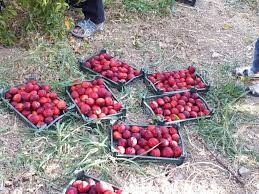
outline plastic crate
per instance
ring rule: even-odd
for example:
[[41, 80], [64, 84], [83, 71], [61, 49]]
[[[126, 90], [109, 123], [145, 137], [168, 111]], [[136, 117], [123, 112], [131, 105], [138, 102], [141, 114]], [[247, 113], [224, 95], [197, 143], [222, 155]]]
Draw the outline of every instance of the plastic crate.
[[[176, 158], [172, 158], [158, 157], [150, 156], [132, 155], [120, 154], [117, 152], [116, 152], [114, 147], [116, 146], [117, 141], [113, 139], [113, 130], [111, 127], [110, 132], [111, 146], [111, 150], [114, 156], [118, 158], [124, 158], [146, 162], [155, 162], [168, 163], [172, 163], [178, 165], [184, 164], [183, 163], [187, 155], [186, 150], [184, 144], [182, 135], [179, 129], [180, 129], [180, 126], [176, 124], [170, 126], [164, 125], [161, 126], [168, 127], [175, 127], [178, 131], [179, 137], [180, 135], [179, 144], [182, 149], [182, 154], [180, 157]], [[128, 124], [124, 123], [125, 125], [129, 126], [133, 126], [146, 127], [150, 125], [144, 125]]]
[[[154, 83], [152, 83], [152, 82], [148, 77], [155, 74], [156, 73], [152, 73], [144, 72], [144, 82], [151, 91], [158, 95], [163, 94], [171, 94], [176, 93], [180, 91], [190, 91], [194, 89], [198, 92], [207, 92], [209, 90], [210, 86], [210, 84], [209, 83], [205, 81], [204, 77], [200, 74], [196, 73], [196, 76], [202, 80], [202, 82], [207, 86], [204, 88], [198, 88], [194, 87], [189, 89], [180, 89], [168, 92], [164, 92], [164, 91], [156, 87]], [[171, 71], [162, 72], [160, 73], [172, 72], [176, 72], [181, 70], [174, 70], [176, 71]]]
[[[84, 121], [90, 124], [93, 123], [95, 123], [97, 121], [117, 120], [124, 118], [126, 115], [126, 109], [124, 106], [121, 110], [121, 111], [116, 114], [108, 115], [106, 117], [95, 119], [90, 118], [83, 114], [78, 106], [74, 100], [70, 93], [70, 88], [71, 86], [67, 87], [66, 88], [66, 92], [70, 99], [73, 103], [75, 106], [77, 111], [81, 116]], [[105, 83], [104, 84], [105, 86], [108, 91], [112, 94], [112, 98], [118, 102], [119, 102], [118, 100], [113, 93]], [[96, 79], [100, 78], [98, 75], [97, 77], [91, 80], [86, 80], [84, 81], [90, 82], [94, 81]]]
[[[208, 104], [202, 96], [198, 94], [196, 90], [192, 90], [188, 92], [195, 93], [197, 93], [199, 99], [201, 99], [204, 104], [209, 111], [210, 111], [210, 115], [203, 116], [194, 118], [189, 118], [181, 120], [177, 120], [169, 122], [168, 122], [163, 118], [157, 118], [157, 123], [163, 125], [169, 125], [184, 122], [196, 120], [204, 118], [209, 118], [213, 115], [214, 111], [212, 108], [210, 108]], [[186, 91], [178, 91], [178, 92], [171, 94], [164, 94], [153, 96], [147, 97], [143, 97], [142, 100], [142, 105], [145, 109], [144, 111], [148, 114], [152, 115], [156, 117], [157, 116], [149, 105], [149, 102], [153, 100], [155, 100], [159, 98], [162, 98], [166, 96], [171, 97], [177, 94], [182, 94]]]
[[[1, 93], [1, 99], [7, 106], [10, 110], [14, 111], [15, 114], [29, 127], [33, 129], [38, 132], [41, 132], [48, 129], [54, 125], [54, 124], [63, 119], [66, 115], [70, 114], [70, 111], [76, 107], [73, 105], [69, 107], [68, 106], [68, 111], [63, 111], [63, 113], [49, 124], [48, 125], [46, 124], [40, 127], [39, 127], [34, 124], [26, 117], [20, 112], [10, 103], [8, 99], [5, 98], [6, 93], [8, 92], [10, 88], [8, 88], [8, 89]], [[13, 87], [18, 87], [24, 84], [20, 84]], [[26, 84], [27, 82], [23, 83]]]
[[[97, 182], [100, 182], [101, 180], [87, 174], [86, 173], [86, 172], [82, 170], [83, 171], [80, 171], [75, 173], [75, 177], [69, 181], [69, 182], [65, 188], [63, 189], [62, 194], [66, 194], [67, 189], [72, 185], [72, 183], [76, 181], [77, 180], [85, 180], [90, 178]], [[113, 188], [113, 189], [118, 190], [120, 190], [120, 188], [109, 183]]]
[[[104, 49], [101, 50], [101, 51], [94, 55], [86, 59], [82, 60], [79, 61], [80, 69], [85, 72], [87, 72], [94, 75], [98, 75], [98, 76], [103, 78], [111, 87], [115, 87], [116, 88], [120, 91], [124, 91], [126, 86], [128, 86], [133, 82], [136, 80], [143, 78], [144, 74], [142, 69], [141, 71], [140, 69], [141, 73], [139, 76], [136, 76], [130, 80], [126, 82], [116, 82], [106, 77], [101, 75], [100, 73], [96, 72], [90, 68], [84, 66], [85, 63], [95, 57], [98, 56], [103, 53], [107, 53], [108, 52]], [[136, 68], [131, 67], [134, 69]]]

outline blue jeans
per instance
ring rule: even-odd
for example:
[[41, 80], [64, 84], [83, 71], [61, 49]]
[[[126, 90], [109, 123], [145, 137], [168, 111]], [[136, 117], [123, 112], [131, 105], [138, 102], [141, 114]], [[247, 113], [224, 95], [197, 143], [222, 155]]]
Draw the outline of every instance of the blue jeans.
[[254, 58], [253, 60], [252, 69], [254, 73], [258, 73], [259, 71], [259, 38], [258, 38], [255, 45]]

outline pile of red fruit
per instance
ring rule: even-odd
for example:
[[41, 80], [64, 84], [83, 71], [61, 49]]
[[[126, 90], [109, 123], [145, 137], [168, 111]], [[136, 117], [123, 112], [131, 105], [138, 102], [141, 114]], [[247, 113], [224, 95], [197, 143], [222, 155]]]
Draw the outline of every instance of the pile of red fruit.
[[191, 66], [186, 70], [184, 70], [169, 72], [156, 73], [149, 76], [148, 77], [149, 80], [154, 84], [156, 88], [161, 90], [165, 92], [169, 92], [179, 90], [189, 89], [194, 87], [200, 89], [205, 88], [208, 86], [204, 83], [203, 83], [201, 78], [196, 75], [195, 71], [196, 71], [195, 67]]
[[126, 194], [126, 192], [122, 190], [119, 190], [115, 189], [108, 183], [101, 181], [98, 182], [90, 178], [89, 178], [85, 180], [77, 180], [74, 182], [73, 182], [71, 186], [67, 189], [66, 194]]
[[184, 93], [179, 93], [172, 96], [173, 97], [166, 96], [162, 98], [157, 98], [157, 99], [150, 102], [150, 106], [155, 114], [163, 118], [168, 122], [190, 118], [195, 118], [210, 115], [211, 112], [204, 103], [199, 97], [197, 93], [183, 92]]
[[50, 87], [46, 85], [41, 86], [34, 80], [18, 87], [13, 87], [6, 93], [5, 98], [9, 100], [13, 106], [26, 117], [34, 124], [39, 127], [44, 125], [49, 124], [62, 114], [63, 111], [67, 109], [67, 105], [65, 101], [58, 98], [58, 95], [55, 93], [50, 91]]
[[78, 83], [76, 81], [76, 84], [70, 87], [70, 92], [72, 97], [80, 109], [83, 115], [84, 114], [93, 119], [101, 118], [118, 113], [122, 108], [122, 104], [114, 100], [112, 93], [108, 91], [102, 79], [97, 79], [91, 82], [87, 81], [85, 81]]
[[137, 76], [138, 76], [142, 73], [140, 71], [133, 68], [126, 63], [120, 61], [114, 58], [106, 53], [104, 53], [97, 56], [96, 56], [91, 59], [90, 60], [85, 62], [84, 66], [91, 69], [96, 72], [100, 73], [103, 76], [115, 82], [125, 82], [130, 80]]
[[161, 126], [157, 126], [151, 125], [146, 127], [136, 126], [129, 126], [122, 123], [118, 123], [113, 126], [113, 139], [115, 140], [117, 146], [116, 148], [117, 152], [121, 154], [134, 155], [140, 155], [145, 156], [147, 155], [157, 157], [176, 158], [182, 156], [182, 148], [178, 145], [179, 143], [180, 137], [176, 128], [172, 127]]

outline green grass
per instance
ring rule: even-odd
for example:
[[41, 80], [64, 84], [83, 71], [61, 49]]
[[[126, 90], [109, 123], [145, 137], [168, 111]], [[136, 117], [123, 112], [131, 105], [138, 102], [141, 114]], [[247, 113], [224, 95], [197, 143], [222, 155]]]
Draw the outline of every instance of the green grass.
[[[169, 14], [172, 6], [174, 5], [175, 1], [176, 0], [124, 0], [120, 1], [112, 0], [105, 0], [105, 5], [109, 8], [119, 7], [119, 9], [121, 9], [125, 8], [126, 11], [136, 13], [144, 14], [148, 14], [165, 15]], [[131, 17], [129, 14], [128, 17]], [[123, 13], [121, 16], [124, 15]]]
[[161, 15], [168, 13], [168, 8], [170, 11], [170, 7], [173, 5], [174, 1], [175, 0], [159, 0], [155, 1], [143, 0], [123, 0], [123, 3], [126, 9], [130, 11], [136, 11], [142, 13], [146, 13], [150, 12], [158, 14], [163, 14]]
[[[123, 159], [118, 159], [112, 156], [110, 152], [110, 144], [108, 136], [109, 125], [99, 124], [95, 127], [90, 127], [81, 121], [80, 116], [75, 113], [59, 124], [52, 130], [39, 134], [24, 128], [17, 130], [21, 135], [21, 142], [16, 158], [8, 157], [8, 153], [3, 153], [3, 157], [0, 157], [0, 163], [6, 157], [5, 164], [10, 170], [12, 174], [18, 173], [21, 169], [36, 168], [36, 174], [46, 185], [48, 193], [54, 188], [62, 188], [70, 178], [74, 170], [79, 169], [83, 169], [90, 173], [100, 175], [103, 179], [116, 184], [119, 177], [114, 177], [114, 172], [124, 171], [130, 173], [141, 174], [148, 177], [149, 173], [143, 170], [150, 164], [141, 164], [134, 161]], [[241, 153], [254, 156], [253, 153], [245, 153], [243, 147], [242, 141], [237, 140], [234, 135], [240, 124], [244, 122], [251, 121], [255, 116], [237, 112], [234, 106], [239, 99], [243, 97], [244, 89], [242, 85], [236, 83], [227, 73], [233, 65], [222, 65], [222, 69], [217, 69], [210, 73], [219, 77], [212, 77], [213, 85], [206, 98], [210, 104], [215, 106], [215, 113], [212, 119], [200, 120], [197, 124], [195, 128], [211, 148], [214, 148], [228, 158], [233, 159]], [[43, 81], [51, 84], [54, 89], [65, 96], [63, 87], [69, 85], [70, 81], [77, 79], [86, 79], [91, 77], [79, 71], [77, 63], [78, 56], [74, 54], [72, 47], [67, 42], [58, 42], [55, 46], [42, 42], [34, 49], [29, 51], [29, 55], [21, 59], [11, 59], [0, 65], [0, 80], [4, 85], [16, 83], [22, 81], [20, 73], [25, 71], [34, 73]], [[143, 116], [141, 106], [140, 108], [141, 97], [147, 93], [147, 89], [141, 84], [132, 84], [124, 93], [116, 94], [129, 108], [129, 112], [137, 114], [136, 118]], [[151, 68], [158, 67], [162, 70], [173, 67], [164, 64], [165, 52], [159, 48], [155, 54], [159, 55], [156, 61], [148, 67]], [[58, 177], [46, 171], [47, 167], [51, 166], [57, 162], [59, 166]], [[1, 135], [7, 134], [10, 128], [2, 127], [0, 130]], [[84, 55], [89, 55], [94, 51], [89, 47]], [[6, 179], [12, 176], [4, 172], [2, 176]], [[0, 109], [0, 114], [5, 114], [7, 109]], [[116, 45], [112, 45], [112, 50], [116, 50]]]
[[[50, 186], [54, 185], [60, 188], [71, 178], [71, 174], [76, 170], [85, 170], [88, 172], [98, 172], [99, 175], [106, 180], [111, 180], [113, 176], [113, 171], [116, 169], [127, 169], [133, 172], [141, 173], [144, 175], [148, 174], [143, 172], [138, 164], [133, 161], [125, 159], [118, 159], [113, 157], [110, 152], [110, 143], [108, 139], [108, 132], [109, 126], [101, 124], [91, 128], [82, 123], [76, 119], [70, 118], [61, 124], [57, 124], [56, 129], [57, 130], [47, 131], [42, 134], [37, 134], [29, 131], [25, 136], [26, 139], [21, 146], [21, 150], [15, 159], [4, 160], [9, 165], [9, 169], [12, 169], [12, 173], [18, 173], [21, 168], [33, 168], [36, 170], [36, 174], [44, 180]], [[50, 173], [47, 173], [46, 168], [53, 165], [57, 161], [61, 168], [60, 172], [54, 172], [59, 174], [53, 177]], [[117, 181], [115, 177], [113, 181]]]
[[228, 76], [228, 72], [229, 66], [224, 66], [223, 64], [221, 74], [221, 80], [225, 80], [218, 83], [212, 83], [214, 84], [206, 98], [214, 107], [215, 112], [212, 118], [213, 119], [199, 120], [196, 128], [200, 135], [202, 135], [206, 141], [211, 147], [220, 152], [228, 158], [233, 159], [237, 156], [245, 153], [242, 139], [236, 139], [235, 134], [242, 123], [249, 122], [252, 124], [256, 116], [251, 114], [237, 111], [235, 104], [244, 97], [245, 97], [247, 93], [242, 85], [238, 84], [234, 79]]

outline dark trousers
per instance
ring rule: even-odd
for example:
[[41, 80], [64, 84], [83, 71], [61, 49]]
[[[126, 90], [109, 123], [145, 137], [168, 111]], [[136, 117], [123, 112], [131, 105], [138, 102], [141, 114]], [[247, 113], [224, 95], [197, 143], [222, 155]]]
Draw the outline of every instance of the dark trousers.
[[258, 73], [259, 71], [259, 37], [256, 42], [255, 47], [254, 56], [252, 70], [255, 72], [253, 73]]
[[69, 4], [73, 6], [73, 7], [82, 8], [83, 14], [84, 12], [85, 19], [89, 19], [96, 24], [99, 24], [105, 21], [104, 8], [103, 1], [101, 0], [87, 0], [76, 4], [77, 0], [68, 0]]
[[100, 24], [100, 23], [104, 22], [105, 18], [104, 13], [104, 6], [102, 0], [87, 0], [81, 4], [82, 10], [84, 14], [86, 19], [89, 19], [96, 24]]

